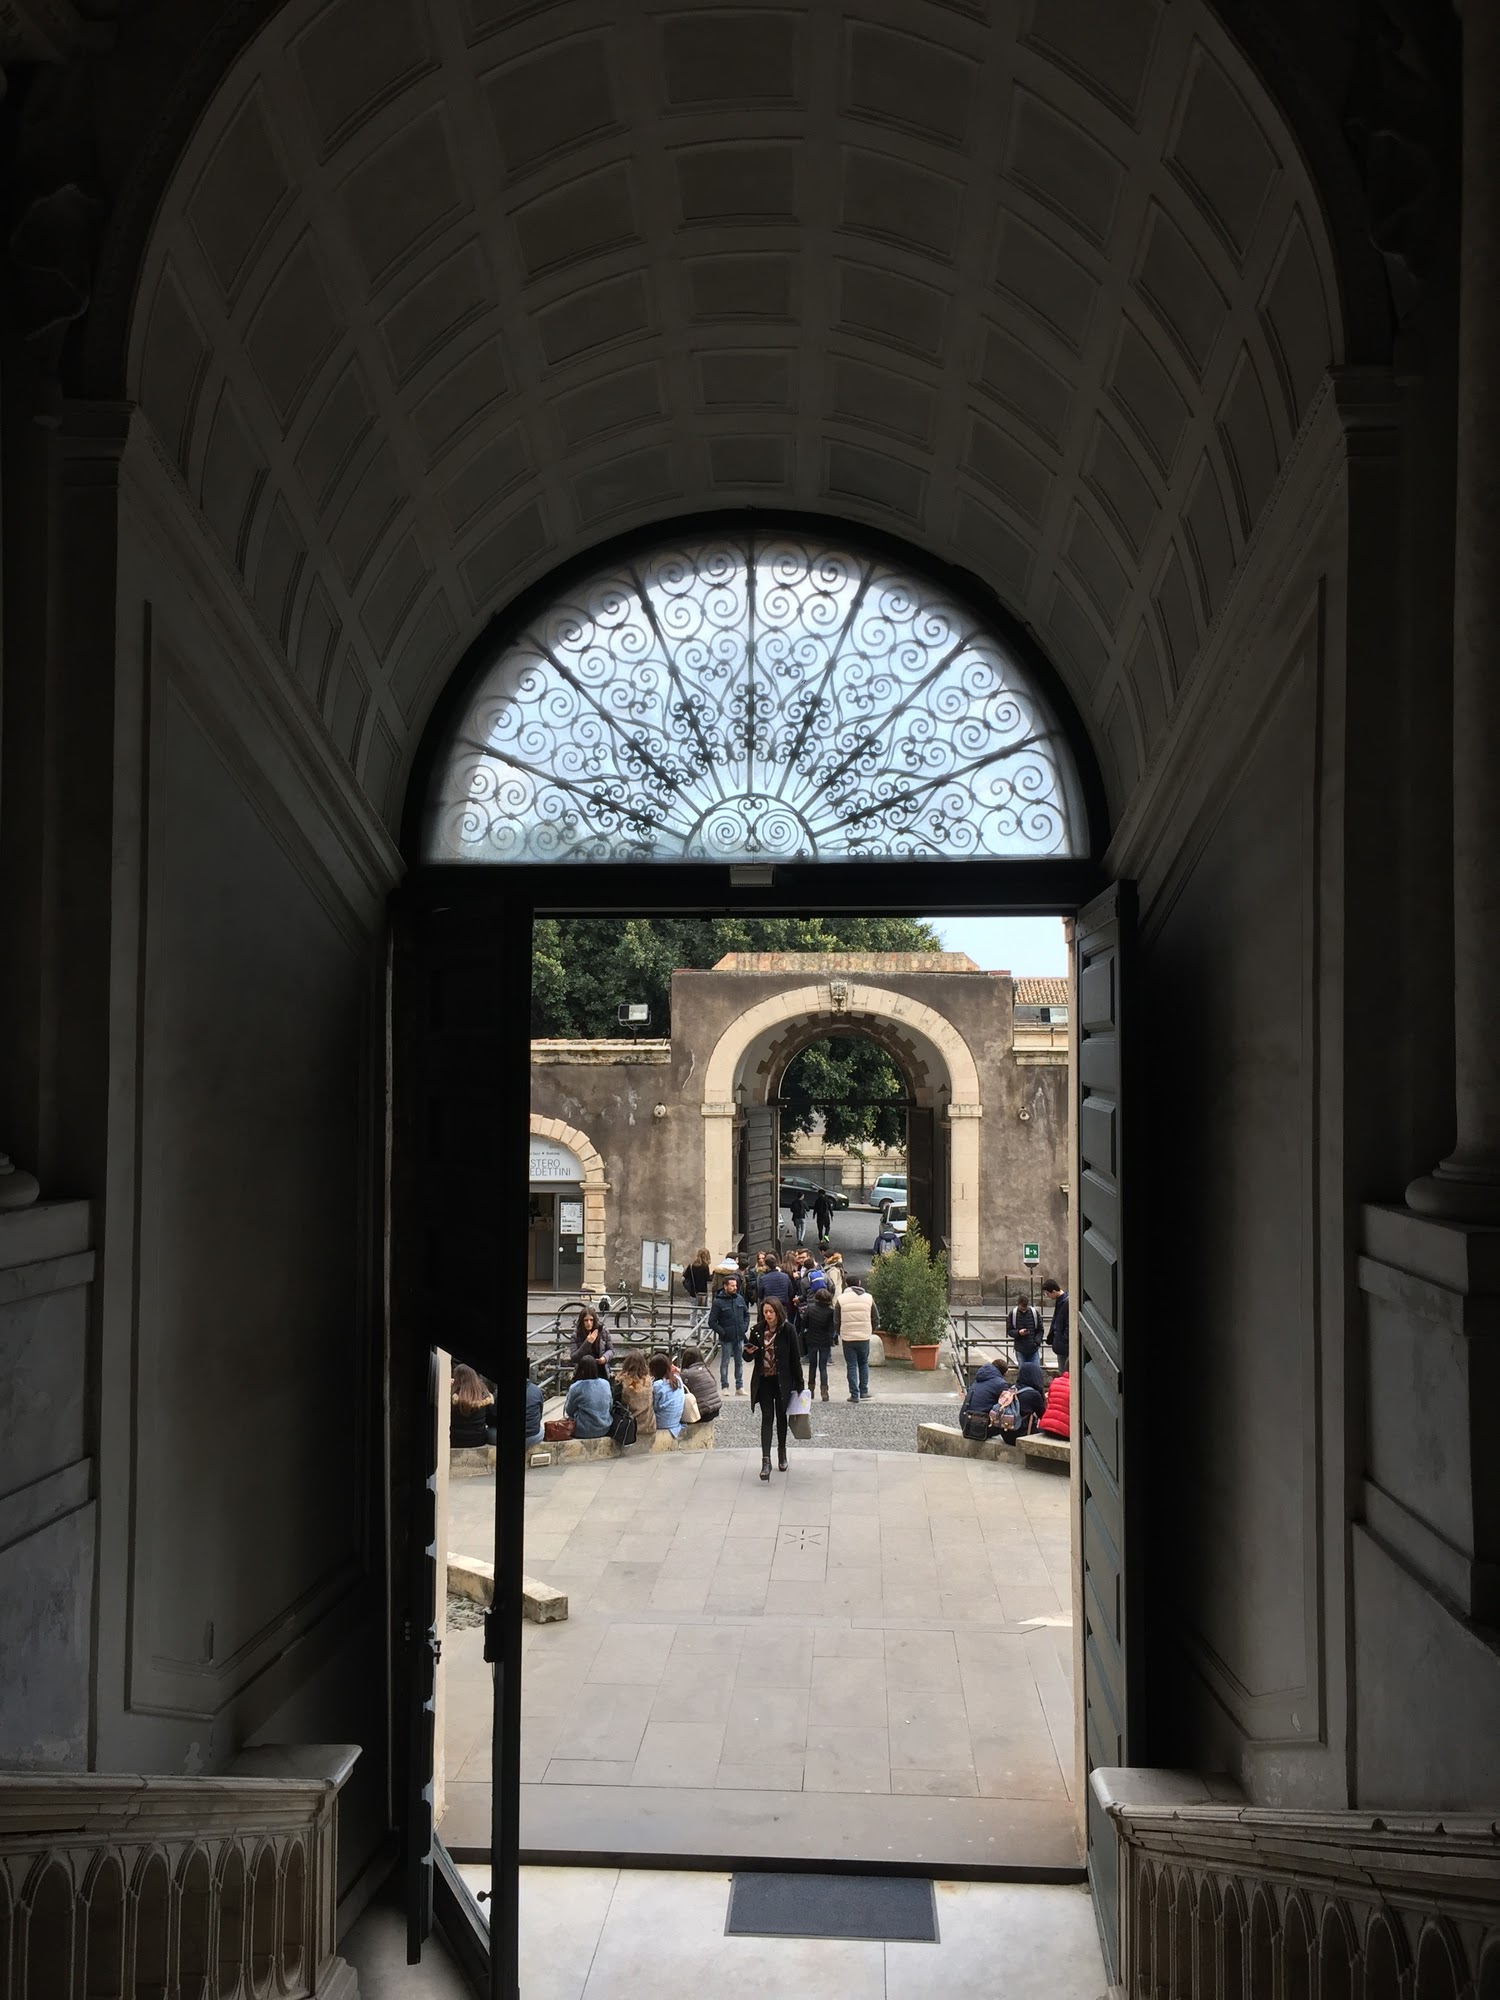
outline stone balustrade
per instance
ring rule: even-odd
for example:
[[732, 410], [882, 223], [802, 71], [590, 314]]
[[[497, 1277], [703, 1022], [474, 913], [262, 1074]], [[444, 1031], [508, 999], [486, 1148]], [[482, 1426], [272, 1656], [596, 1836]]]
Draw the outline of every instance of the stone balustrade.
[[336, 1795], [359, 1753], [356, 1746], [273, 1746], [244, 1753], [230, 1774], [214, 1777], [0, 1775], [0, 1994], [22, 2000], [270, 2000], [357, 2000], [356, 1974], [335, 1952]]
[[1303, 1812], [1249, 1807], [1211, 1799], [1202, 1783], [1183, 1773], [1098, 1769], [1091, 1784], [1118, 1832], [1121, 1991], [1132, 2000], [1402, 2000], [1496, 2000], [1500, 1993], [1500, 1829], [1491, 1816]]

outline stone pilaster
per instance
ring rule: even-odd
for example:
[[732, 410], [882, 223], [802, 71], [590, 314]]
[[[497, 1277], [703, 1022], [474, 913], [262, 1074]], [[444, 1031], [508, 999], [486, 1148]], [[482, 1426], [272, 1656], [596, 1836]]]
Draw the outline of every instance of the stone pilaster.
[[1456, 1143], [1450, 1155], [1406, 1192], [1411, 1209], [1460, 1222], [1500, 1225], [1500, 1036], [1495, 1033], [1496, 994], [1500, 992], [1500, 366], [1500, 122], [1493, 113], [1500, 98], [1500, 8], [1472, 4], [1463, 10], [1463, 132], [1453, 689], [1453, 764]]

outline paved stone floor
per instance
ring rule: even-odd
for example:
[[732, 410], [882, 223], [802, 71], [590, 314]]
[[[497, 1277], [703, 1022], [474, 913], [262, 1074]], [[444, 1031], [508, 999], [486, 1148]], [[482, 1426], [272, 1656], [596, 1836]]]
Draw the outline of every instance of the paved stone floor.
[[[1067, 1481], [1021, 1467], [886, 1452], [793, 1448], [790, 1473], [758, 1482], [758, 1453], [731, 1449], [545, 1469], [527, 1477], [527, 1571], [569, 1590], [569, 1621], [525, 1630], [522, 1762], [523, 1846], [536, 1853], [797, 1857], [1076, 1867]], [[442, 1833], [451, 1848], [488, 1845], [490, 1680], [476, 1630], [455, 1630], [445, 1644], [447, 1807]], [[492, 1482], [469, 1479], [451, 1489], [450, 1547], [488, 1557]]]
[[[778, 1939], [724, 1935], [730, 1881], [724, 1873], [578, 1868], [526, 1868], [520, 1877], [521, 2000], [697, 2000], [707, 1992], [723, 2000], [932, 2000], [992, 2000], [1098, 2000], [1106, 1986], [1092, 1906], [1082, 1887], [938, 1883], [938, 1944]], [[436, 1937], [417, 1968], [405, 1964], [405, 1922], [396, 1910], [379, 1905], [364, 1914], [341, 1949], [359, 1973], [361, 2000], [464, 2000], [468, 1989]], [[488, 1868], [462, 1870], [476, 1892], [488, 1887]]]

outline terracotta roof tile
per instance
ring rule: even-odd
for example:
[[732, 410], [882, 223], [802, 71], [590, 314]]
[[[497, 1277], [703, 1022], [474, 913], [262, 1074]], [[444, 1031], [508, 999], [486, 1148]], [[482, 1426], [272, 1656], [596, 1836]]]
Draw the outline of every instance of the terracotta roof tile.
[[1064, 977], [1018, 977], [1015, 981], [1015, 1000], [1017, 1004], [1053, 1006], [1067, 1006], [1069, 1002], [1069, 981]]

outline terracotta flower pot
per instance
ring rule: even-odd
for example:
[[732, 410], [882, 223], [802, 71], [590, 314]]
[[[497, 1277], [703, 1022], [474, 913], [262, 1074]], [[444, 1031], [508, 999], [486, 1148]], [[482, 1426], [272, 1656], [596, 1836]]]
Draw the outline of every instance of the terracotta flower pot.
[[913, 1343], [910, 1350], [912, 1363], [918, 1369], [931, 1370], [935, 1369], [940, 1344], [919, 1344]]

